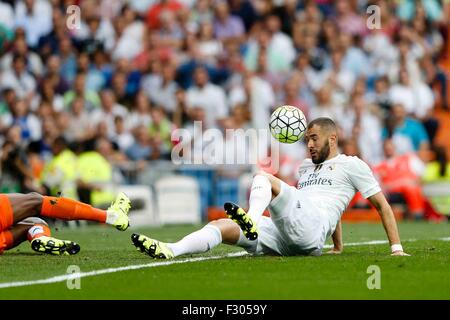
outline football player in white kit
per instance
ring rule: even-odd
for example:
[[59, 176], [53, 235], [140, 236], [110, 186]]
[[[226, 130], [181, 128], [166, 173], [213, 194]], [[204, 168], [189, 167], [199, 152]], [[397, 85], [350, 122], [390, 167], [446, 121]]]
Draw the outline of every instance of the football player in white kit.
[[[300, 178], [296, 188], [288, 185], [277, 178], [264, 172], [255, 175], [251, 188], [248, 213], [234, 203], [225, 203], [224, 208], [229, 218], [212, 221], [201, 229], [188, 235], [176, 243], [166, 243], [138, 234], [132, 234], [132, 241], [138, 250], [158, 259], [170, 259], [181, 255], [205, 252], [222, 243], [240, 246], [252, 254], [263, 254], [288, 256], [297, 255], [321, 255], [326, 239], [331, 236], [335, 247], [327, 253], [340, 254], [343, 248], [340, 218], [354, 195], [358, 191], [373, 204], [379, 213], [391, 247], [391, 255], [406, 256], [401, 244], [395, 218], [392, 210], [367, 164], [357, 157], [339, 154], [338, 147], [337, 129], [335, 124], [330, 118], [318, 118], [309, 123], [305, 138], [311, 158], [304, 160], [299, 169]], [[270, 218], [262, 215], [266, 208], [270, 209]]]

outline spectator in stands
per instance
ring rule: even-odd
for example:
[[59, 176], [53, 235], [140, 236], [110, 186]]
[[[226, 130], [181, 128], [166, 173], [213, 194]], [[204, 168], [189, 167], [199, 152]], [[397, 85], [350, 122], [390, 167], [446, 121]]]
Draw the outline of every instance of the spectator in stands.
[[411, 218], [418, 220], [423, 219], [425, 207], [425, 200], [422, 192], [420, 183], [421, 177], [424, 173], [425, 167], [424, 163], [413, 153], [408, 153], [401, 155], [397, 154], [395, 145], [392, 139], [386, 139], [383, 144], [385, 160], [376, 165], [373, 169], [379, 180], [382, 187], [387, 194], [392, 194], [397, 193], [401, 194], [406, 202], [408, 208], [408, 212]]
[[273, 72], [268, 69], [267, 52], [266, 50], [261, 50], [258, 55], [258, 64], [255, 73], [258, 77], [267, 82], [271, 86], [276, 96], [282, 95], [283, 83], [286, 79], [286, 76], [283, 74]]
[[300, 93], [301, 97], [305, 100], [310, 107], [316, 102], [314, 96], [314, 91], [320, 89], [321, 82], [320, 75], [314, 70], [310, 64], [309, 55], [305, 52], [301, 52], [297, 57], [295, 68], [292, 75], [298, 79], [300, 87]]
[[78, 155], [77, 164], [77, 174], [78, 178], [77, 182], [80, 199], [87, 200], [92, 205], [96, 207], [108, 207], [115, 196], [112, 190], [113, 182], [113, 168], [111, 164], [101, 153], [108, 149], [109, 141], [100, 139], [98, 139], [85, 148], [87, 149]]
[[176, 69], [172, 63], [167, 63], [161, 67], [161, 74], [154, 75], [153, 79], [145, 86], [145, 90], [147, 94], [151, 100], [155, 105], [162, 106], [167, 113], [172, 114], [175, 112], [177, 102], [176, 99], [176, 92], [178, 89], [178, 85], [175, 81]]
[[77, 97], [81, 97], [85, 100], [85, 104], [86, 110], [91, 111], [97, 109], [100, 105], [100, 99], [98, 95], [95, 91], [88, 89], [86, 85], [86, 74], [82, 72], [78, 72], [76, 76], [73, 85], [73, 89], [65, 93], [64, 98], [64, 104], [67, 108], [73, 101]]
[[106, 78], [103, 73], [95, 68], [91, 63], [90, 55], [86, 52], [81, 52], [78, 56], [77, 64], [78, 68], [78, 72], [82, 72], [86, 74], [86, 88], [93, 91], [97, 92], [103, 89], [106, 85]]
[[61, 59], [60, 75], [66, 79], [71, 86], [73, 84], [76, 77], [77, 71], [77, 64], [75, 50], [71, 40], [67, 35], [60, 40], [57, 52]]
[[90, 116], [92, 124], [96, 125], [101, 122], [105, 122], [107, 126], [108, 134], [109, 137], [114, 137], [115, 133], [114, 122], [115, 117], [118, 116], [125, 118], [127, 117], [128, 113], [127, 109], [121, 104], [117, 103], [115, 94], [112, 90], [106, 89], [101, 92], [101, 109], [96, 110], [92, 112]]
[[67, 36], [67, 31], [65, 15], [61, 10], [55, 9], [52, 12], [52, 23], [53, 27], [50, 32], [44, 35], [39, 38], [38, 47], [38, 51], [39, 55], [43, 58], [43, 62], [44, 60], [51, 55], [57, 54], [59, 49], [60, 43], [63, 38]]
[[370, 66], [369, 59], [367, 55], [362, 48], [361, 38], [357, 36], [353, 37], [349, 34], [342, 32], [339, 37], [339, 41], [343, 51], [343, 58], [341, 67], [345, 70], [349, 71], [356, 77], [366, 76], [370, 74], [371, 70], [368, 66]]
[[404, 106], [400, 104], [394, 104], [392, 107], [392, 111], [383, 130], [383, 139], [392, 138], [398, 154], [403, 154], [413, 152], [423, 153], [425, 151], [429, 150], [430, 144], [426, 130], [420, 122], [408, 116]]
[[252, 72], [250, 71], [244, 73], [243, 78], [231, 90], [229, 94], [230, 104], [233, 107], [238, 104], [248, 104], [250, 108], [250, 112], [252, 116], [251, 123], [253, 128], [258, 129], [265, 129], [270, 118], [270, 114], [275, 104], [276, 98], [272, 88], [269, 83]]
[[197, 0], [191, 10], [190, 18], [189, 23], [190, 24], [192, 29], [194, 30], [198, 30], [201, 23], [206, 22], [210, 22], [211, 24], [214, 18], [214, 14], [212, 9], [211, 0]]
[[175, 0], [159, 0], [150, 7], [147, 13], [146, 22], [148, 27], [152, 30], [159, 29], [161, 26], [161, 16], [164, 12], [168, 11], [174, 13], [183, 8], [183, 5], [179, 2]]
[[417, 18], [418, 12], [425, 16], [432, 21], [438, 21], [443, 18], [442, 13], [442, 8], [438, 0], [434, 0], [424, 1], [426, 0], [415, 1], [405, 0], [407, 1], [400, 1], [397, 7], [397, 12], [398, 17], [402, 20], [410, 21]]
[[216, 1], [214, 4], [214, 13], [215, 17], [214, 22], [214, 34], [216, 38], [223, 42], [231, 41], [235, 41], [241, 43], [244, 39], [245, 28], [242, 19], [238, 16], [234, 16], [230, 14], [230, 9], [227, 1]]
[[111, 164], [113, 172], [115, 168], [119, 168], [127, 165], [128, 159], [125, 154], [121, 152], [116, 143], [111, 141], [111, 139], [107, 139], [103, 137], [95, 139], [95, 144], [96, 150], [99, 154], [105, 158], [107, 162]]
[[[10, 114], [10, 111], [15, 103], [17, 99], [16, 91], [12, 88], [7, 87], [2, 90], [2, 94], [0, 95], [4, 98], [0, 101], [0, 120], [2, 125], [4, 125], [4, 117]], [[3, 130], [0, 131], [1, 132], [3, 132]]]
[[[257, 69], [257, 58], [261, 50], [266, 52], [268, 71], [277, 73], [288, 72], [295, 57], [295, 51], [292, 40], [278, 31], [279, 23], [278, 17], [273, 16], [269, 18], [268, 23], [273, 29], [271, 30], [263, 27], [256, 33], [254, 38], [250, 39], [245, 56], [245, 64], [248, 69], [253, 71]], [[271, 21], [277, 21], [274, 23]], [[276, 25], [273, 28], [272, 25]]]
[[16, 55], [24, 57], [26, 62], [25, 64], [27, 71], [35, 77], [39, 77], [42, 76], [44, 69], [42, 61], [38, 54], [30, 50], [29, 49], [27, 44], [25, 38], [21, 37], [16, 37], [14, 41], [12, 50], [8, 53], [3, 56], [1, 60], [1, 66], [3, 70], [8, 70], [13, 63], [14, 56]]
[[207, 64], [204, 60], [200, 53], [197, 40], [195, 40], [188, 44], [188, 60], [185, 62], [180, 64], [177, 70], [177, 75], [176, 80], [182, 88], [187, 89], [191, 87], [195, 84], [195, 71], [199, 68], [203, 68], [207, 70], [208, 76], [212, 83], [217, 84], [223, 84], [227, 80], [230, 75], [230, 72], [227, 66]]
[[307, 119], [310, 119], [309, 114], [309, 106], [305, 100], [301, 99], [300, 94], [299, 81], [294, 76], [290, 79], [284, 82], [284, 96], [282, 101], [280, 105], [284, 104], [294, 106], [301, 110], [305, 115]]
[[368, 102], [376, 105], [380, 108], [383, 115], [383, 118], [387, 117], [391, 109], [392, 103], [389, 93], [389, 81], [386, 75], [381, 77], [378, 77], [375, 81], [375, 86], [374, 91], [368, 94]]
[[21, 130], [19, 126], [11, 126], [6, 134], [6, 138], [1, 151], [1, 166], [2, 174], [0, 180], [3, 192], [13, 193], [16, 192], [24, 193], [34, 191], [41, 191], [37, 180], [33, 175], [33, 173], [30, 169], [24, 145], [21, 138]]
[[49, 33], [53, 29], [52, 20], [52, 8], [50, 2], [41, 0], [30, 0], [26, 1], [21, 1], [16, 3], [15, 8], [15, 26], [24, 28], [28, 45], [32, 48], [36, 48], [38, 46], [38, 42], [41, 37]]
[[382, 160], [382, 137], [381, 132], [382, 124], [379, 118], [370, 111], [363, 95], [361, 94], [354, 94], [351, 99], [349, 108], [344, 113], [344, 117], [345, 121], [340, 121], [342, 127], [344, 131], [345, 137], [353, 139], [357, 142], [358, 148], [361, 152], [362, 158], [368, 163], [373, 164]]
[[422, 60], [421, 64], [424, 75], [424, 80], [427, 85], [431, 88], [435, 88], [435, 86], [438, 86], [440, 104], [444, 110], [450, 110], [449, 106], [448, 85], [448, 77], [446, 73], [442, 69], [439, 65], [434, 62], [429, 56], [425, 56]]
[[118, 147], [121, 152], [125, 152], [134, 142], [134, 138], [132, 134], [128, 131], [127, 132], [125, 124], [125, 120], [124, 118], [120, 116], [116, 116], [114, 119], [115, 129], [115, 135], [114, 140]]
[[164, 11], [160, 16], [160, 28], [156, 32], [157, 41], [159, 46], [165, 49], [177, 51], [182, 47], [185, 36], [183, 29], [181, 28], [176, 19], [175, 13], [168, 11]]
[[356, 156], [364, 160], [365, 160], [361, 153], [357, 139], [354, 137], [349, 137], [342, 142], [342, 153], [349, 156]]
[[147, 127], [143, 126], [138, 126], [135, 131], [135, 139], [133, 144], [126, 150], [126, 154], [130, 160], [137, 161], [154, 159], [158, 157], [157, 151], [153, 149], [152, 143], [149, 132]]
[[232, 116], [234, 122], [238, 128], [241, 128], [245, 130], [250, 128], [251, 126], [250, 122], [251, 118], [251, 114], [248, 106], [244, 104], [238, 104], [233, 107], [233, 108], [231, 112], [231, 116]]
[[257, 13], [252, 2], [248, 0], [229, 0], [230, 7], [230, 11], [232, 15], [239, 16], [242, 20], [244, 24], [246, 32], [248, 32], [254, 24], [258, 18]]
[[44, 75], [45, 79], [41, 80], [41, 86], [42, 82], [47, 80], [51, 83], [56, 94], [61, 95], [65, 94], [69, 89], [69, 84], [67, 80], [64, 75], [61, 75], [60, 71], [62, 67], [61, 64], [61, 59], [59, 55], [50, 55], [46, 61]]
[[346, 102], [351, 91], [356, 81], [355, 74], [348, 70], [344, 68], [345, 66], [343, 63], [343, 52], [339, 49], [335, 49], [331, 54], [331, 67], [325, 69], [322, 73], [322, 80], [326, 83], [330, 84], [333, 89], [334, 95], [341, 95], [340, 99], [345, 102]]
[[62, 131], [57, 122], [57, 117], [53, 114], [48, 114], [50, 115], [42, 119], [42, 137], [40, 141], [41, 150], [41, 154], [47, 161], [51, 156], [51, 147], [56, 138], [62, 135]]
[[14, 28], [14, 13], [12, 4], [4, 1], [0, 2], [0, 26], [1, 30], [5, 33], [5, 36], [8, 35], [8, 39], [13, 32]]
[[94, 134], [94, 125], [91, 118], [90, 114], [86, 111], [85, 106], [85, 101], [82, 97], [78, 97], [72, 102], [69, 112], [68, 110], [68, 115], [70, 118], [69, 126], [64, 133], [64, 137], [70, 142], [80, 142], [86, 141], [92, 138]]
[[137, 57], [140, 52], [144, 49], [143, 39], [146, 34], [146, 30], [145, 23], [137, 18], [137, 14], [133, 9], [126, 5], [121, 10], [120, 15], [116, 20], [116, 28], [117, 38], [116, 44], [112, 53], [112, 59], [114, 60], [125, 59], [129, 61]]
[[357, 35], [362, 36], [367, 33], [366, 20], [355, 12], [354, 9], [355, 9], [350, 2], [343, 0], [337, 0], [336, 3], [336, 13], [337, 13], [336, 17], [337, 23], [339, 27], [343, 32], [348, 33], [352, 35]]
[[315, 106], [311, 108], [310, 113], [310, 119], [314, 119], [320, 117], [328, 117], [332, 119], [339, 124], [343, 119], [343, 110], [342, 105], [333, 101], [332, 91], [332, 87], [330, 84], [326, 84], [318, 90], [316, 94], [316, 101], [317, 101]]
[[21, 139], [25, 142], [35, 141], [40, 139], [42, 135], [41, 128], [41, 120], [34, 115], [29, 109], [29, 103], [25, 100], [17, 100], [12, 106], [10, 113], [3, 118], [4, 125], [8, 126], [17, 126], [21, 128]]
[[213, 64], [217, 63], [218, 58], [220, 54], [222, 54], [223, 50], [223, 46], [221, 41], [215, 37], [214, 32], [214, 27], [212, 22], [208, 20], [204, 20], [206, 21], [201, 21], [199, 25], [199, 29], [197, 34], [198, 42], [198, 48], [199, 52], [203, 57], [206, 63]]
[[50, 195], [57, 196], [61, 194], [72, 199], [78, 199], [77, 190], [77, 157], [74, 152], [69, 149], [67, 142], [63, 137], [58, 137], [53, 141], [52, 150], [53, 158], [46, 164], [40, 177], [42, 184], [48, 188], [48, 194]]
[[138, 127], [141, 126], [149, 127], [151, 123], [151, 118], [150, 111], [151, 107], [149, 99], [144, 91], [140, 90], [137, 94], [135, 98], [135, 102], [126, 120], [126, 126], [127, 130], [133, 130]]
[[414, 116], [420, 119], [424, 118], [434, 106], [434, 99], [433, 94], [430, 88], [420, 80], [415, 83], [416, 84], [411, 83], [407, 69], [401, 69], [399, 72], [399, 83], [392, 86], [389, 93], [390, 95], [390, 100], [394, 103], [402, 104], [405, 108], [408, 115]]
[[31, 109], [36, 110], [38, 105], [45, 103], [49, 104], [54, 111], [60, 112], [64, 110], [64, 101], [63, 96], [56, 92], [54, 84], [51, 79], [45, 79], [41, 84], [39, 88], [41, 92], [41, 97], [35, 97], [31, 103]]
[[155, 106], [151, 111], [152, 122], [149, 127], [149, 134], [152, 141], [155, 149], [157, 148], [159, 153], [162, 158], [170, 159], [170, 154], [173, 145], [171, 139], [171, 134], [175, 128], [168, 118], [163, 108]]
[[178, 89], [175, 95], [176, 95], [176, 108], [171, 120], [174, 125], [176, 128], [180, 128], [185, 127], [188, 122], [190, 121], [188, 113], [188, 107], [186, 101], [186, 93], [182, 88], [178, 88]]
[[26, 60], [25, 56], [20, 55], [16, 54], [12, 59], [12, 68], [7, 70], [2, 74], [1, 78], [1, 84], [0, 84], [2, 88], [10, 88], [14, 89], [18, 97], [22, 99], [26, 99], [29, 101], [33, 98], [37, 85], [35, 78], [27, 71], [26, 66]]
[[117, 102], [128, 109], [131, 109], [131, 106], [133, 103], [135, 91], [136, 93], [139, 87], [139, 86], [135, 87], [130, 83], [136, 80], [139, 82], [139, 80], [135, 79], [130, 79], [135, 76], [130, 73], [121, 71], [116, 71], [113, 76], [111, 83], [111, 87], [116, 97]]
[[225, 118], [228, 114], [228, 108], [226, 102], [226, 96], [224, 90], [220, 87], [213, 84], [209, 81], [209, 77], [206, 68], [200, 66], [195, 69], [194, 76], [195, 86], [188, 89], [186, 95], [186, 100], [188, 105], [191, 106], [201, 107], [205, 109], [206, 120], [203, 124], [205, 127], [210, 128], [217, 127], [219, 120]]
[[103, 18], [99, 15], [95, 13], [90, 14], [86, 13], [85, 18], [82, 22], [80, 28], [74, 30], [76, 40], [80, 43], [85, 52], [89, 53], [93, 53], [99, 46], [103, 46], [107, 51], [111, 51], [114, 47], [116, 43], [115, 38], [115, 31], [111, 23], [108, 19]]

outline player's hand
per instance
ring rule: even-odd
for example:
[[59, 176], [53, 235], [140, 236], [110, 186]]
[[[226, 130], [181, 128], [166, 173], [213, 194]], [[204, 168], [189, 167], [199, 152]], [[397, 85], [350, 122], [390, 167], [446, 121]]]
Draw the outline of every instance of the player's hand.
[[408, 254], [402, 251], [396, 251], [392, 253], [391, 256], [410, 256], [410, 254]]
[[343, 250], [344, 249], [334, 248], [329, 251], [325, 253], [328, 254], [335, 254], [333, 255], [341, 254]]

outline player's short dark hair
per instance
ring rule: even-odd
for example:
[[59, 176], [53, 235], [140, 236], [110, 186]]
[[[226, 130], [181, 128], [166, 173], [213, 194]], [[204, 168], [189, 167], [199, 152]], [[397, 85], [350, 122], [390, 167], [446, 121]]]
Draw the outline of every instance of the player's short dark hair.
[[335, 123], [332, 119], [325, 117], [321, 117], [313, 120], [308, 124], [308, 129], [310, 129], [315, 125], [319, 126], [321, 129], [325, 129], [328, 132], [332, 132], [337, 133], [337, 127]]

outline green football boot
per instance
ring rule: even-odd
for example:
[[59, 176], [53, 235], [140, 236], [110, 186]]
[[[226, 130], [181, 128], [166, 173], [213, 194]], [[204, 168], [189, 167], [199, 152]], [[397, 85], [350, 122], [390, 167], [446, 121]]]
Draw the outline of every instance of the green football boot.
[[143, 235], [136, 234], [132, 234], [131, 239], [134, 245], [139, 251], [147, 254], [151, 257], [157, 259], [171, 259], [175, 257], [171, 249], [165, 243], [155, 240]]
[[51, 237], [46, 236], [42, 236], [31, 241], [31, 247], [34, 251], [47, 254], [56, 255], [72, 255], [77, 254], [80, 250], [80, 246], [76, 243], [72, 241], [68, 240], [61, 240]]

